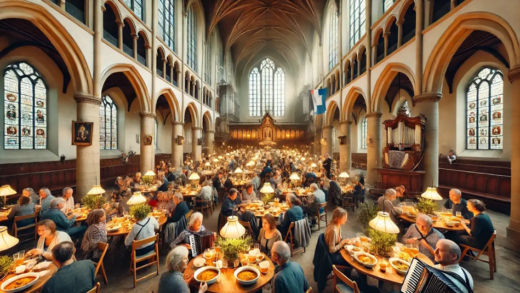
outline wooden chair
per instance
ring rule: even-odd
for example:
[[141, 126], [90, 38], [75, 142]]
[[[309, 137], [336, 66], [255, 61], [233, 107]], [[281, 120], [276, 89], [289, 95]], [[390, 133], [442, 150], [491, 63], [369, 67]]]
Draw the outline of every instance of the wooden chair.
[[99, 293], [100, 291], [100, 284], [101, 283], [97, 282], [94, 288], [93, 288], [86, 293]]
[[342, 195], [342, 209], [343, 207], [346, 211], [350, 206], [354, 212], [355, 211], [355, 207], [356, 205], [354, 201], [353, 194], [351, 193], [346, 193]]
[[213, 202], [212, 200], [208, 200], [196, 199], [195, 202], [194, 210], [199, 211], [200, 211], [203, 215], [205, 210], [208, 211], [208, 215], [212, 215], [213, 211]]
[[345, 292], [360, 293], [360, 291], [356, 282], [351, 280], [341, 272], [338, 268], [347, 269], [347, 267], [333, 265], [333, 293], [340, 293]]
[[98, 262], [94, 262], [95, 266], [96, 266], [95, 275], [96, 276], [98, 275], [100, 268], [106, 285], [108, 282], [104, 266], [103, 262], [104, 258], [105, 255], [108, 249], [109, 245], [108, 243], [99, 242], [98, 245], [98, 249], [102, 251], [102, 253], [100, 257]]
[[191, 216], [194, 212], [194, 210], [190, 210], [185, 216], [186, 218], [186, 220], [188, 223]]
[[310, 288], [305, 292], [308, 293], [312, 293], [313, 291], [312, 292], [312, 287], [308, 287]]
[[248, 222], [243, 221], [239, 220], [238, 221], [239, 223], [247, 229], [247, 234], [248, 232], [250, 236], [254, 238], [254, 236], [252, 228], [250, 223]]
[[[37, 217], [38, 213], [34, 213], [34, 214], [23, 216], [15, 216], [14, 218], [13, 229], [14, 237], [19, 238], [20, 238], [24, 236], [28, 236], [34, 234], [34, 240], [36, 240], [38, 236], [37, 233], [36, 225], [38, 221]], [[26, 226], [18, 227], [18, 222], [27, 219], [34, 219], [34, 223]], [[34, 231], [33, 233], [32, 231], [27, 233], [19, 234], [19, 231], [27, 230], [32, 228]], [[20, 241], [21, 242], [31, 241], [33, 237]]]
[[[473, 251], [478, 253], [478, 256], [467, 255], [472, 259], [488, 263], [490, 271], [490, 279], [493, 280], [494, 278], [494, 272], [497, 272], [496, 261], [496, 255], [494, 241], [496, 238], [497, 233], [495, 229], [493, 236], [492, 235], [483, 249], [476, 248], [462, 244], [458, 244], [464, 249], [459, 260], [459, 264], [466, 255], [468, 251]], [[482, 254], [488, 256], [488, 260], [481, 259]]]
[[[325, 203], [321, 203], [318, 208], [317, 213], [315, 216], [317, 218], [318, 226], [318, 230], [322, 229], [321, 228], [321, 221], [324, 221], [326, 226], [328, 222], [327, 218], [327, 214], [325, 208], [327, 204], [327, 202], [323, 202]], [[322, 208], [324, 209], [323, 213], [320, 213], [320, 209]]]
[[295, 253], [294, 248], [295, 245], [293, 241], [294, 240], [292, 231], [295, 225], [295, 223], [293, 222], [291, 222], [290, 227], [289, 225], [287, 233], [284, 239], [284, 242], [287, 242], [289, 239], [289, 244], [291, 252], [291, 258], [294, 254], [301, 253], [305, 253], [306, 252], [306, 248], [304, 247], [300, 247]]
[[[134, 240], [132, 243], [131, 261], [130, 266], [130, 270], [133, 274], [134, 288], [137, 286], [137, 282], [145, 279], [154, 275], [159, 275], [160, 268], [159, 259], [159, 251], [158, 246], [159, 236], [157, 233], [156, 235], [142, 240]], [[157, 271], [149, 274], [138, 279], [136, 275], [137, 270], [153, 265], [153, 264], [157, 264]], [[142, 256], [136, 257], [136, 250], [143, 245], [154, 242], [154, 250]], [[148, 260], [148, 263], [139, 267], [138, 268], [136, 263]]]

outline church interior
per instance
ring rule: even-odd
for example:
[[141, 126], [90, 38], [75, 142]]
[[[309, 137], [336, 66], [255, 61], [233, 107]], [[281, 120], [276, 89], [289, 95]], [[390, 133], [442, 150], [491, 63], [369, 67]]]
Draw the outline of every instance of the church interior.
[[2, 124], [0, 159], [0, 292], [200, 292], [321, 292], [517, 292], [520, 285], [520, 179], [520, 140], [520, 98], [520, 48], [520, 1], [505, 0], [0, 0], [0, 120]]

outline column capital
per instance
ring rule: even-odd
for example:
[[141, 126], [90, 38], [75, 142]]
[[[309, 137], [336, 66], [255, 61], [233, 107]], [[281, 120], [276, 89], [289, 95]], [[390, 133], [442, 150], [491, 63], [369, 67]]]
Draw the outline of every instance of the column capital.
[[381, 112], [372, 112], [365, 114], [365, 118], [381, 118], [382, 114]]
[[404, 22], [404, 18], [403, 20], [397, 21], [396, 24], [398, 27], [402, 25]]
[[172, 120], [172, 125], [179, 125], [184, 126], [184, 123], [183, 122], [173, 121]]
[[348, 125], [352, 124], [352, 121], [347, 120], [345, 121], [340, 121], [340, 125], [347, 124]]
[[509, 70], [508, 74], [508, 78], [511, 83], [513, 83], [517, 80], [520, 80], [520, 65], [516, 65]]
[[139, 112], [140, 117], [145, 118], [155, 118], [156, 116], [156, 114], [155, 113], [147, 112]]
[[417, 95], [413, 97], [413, 104], [425, 102], [437, 102], [441, 99], [442, 95], [441, 93], [422, 93], [424, 94]]
[[192, 130], [201, 130], [204, 128], [200, 127], [192, 127]]
[[101, 101], [102, 100], [92, 95], [86, 94], [76, 94], [74, 95], [74, 99], [78, 104], [81, 103], [87, 103], [92, 104], [100, 107]]
[[388, 38], [388, 37], [390, 34], [390, 32], [384, 32], [383, 35], [384, 38]]
[[215, 133], [215, 131], [213, 130], [210, 130], [206, 131], [206, 133]]
[[333, 127], [333, 125], [326, 125], [321, 127], [323, 128], [321, 129], [332, 129]]

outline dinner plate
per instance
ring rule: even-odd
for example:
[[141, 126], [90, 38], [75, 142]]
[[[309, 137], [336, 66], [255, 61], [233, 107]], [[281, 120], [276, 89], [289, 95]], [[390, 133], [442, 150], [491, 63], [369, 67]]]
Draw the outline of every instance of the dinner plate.
[[[356, 252], [355, 254], [354, 252], [354, 257], [359, 263], [368, 268], [370, 268], [374, 267], [377, 263], [378, 261], [376, 257], [368, 253], [362, 252]], [[372, 264], [363, 262], [359, 260], [359, 257], [364, 255], [368, 257], [376, 261]]]
[[398, 258], [390, 258], [389, 260], [390, 264], [394, 269], [394, 270], [400, 274], [407, 274], [405, 273], [409, 270], [402, 270], [397, 268], [394, 264], [396, 262], [400, 262], [398, 263], [406, 264], [409, 268], [410, 264], [408, 262]]
[[117, 225], [116, 225], [110, 228], [107, 226], [107, 231], [110, 232], [116, 231], [120, 229], [121, 227], [121, 225], [119, 224]]
[[[2, 284], [1, 289], [2, 290], [7, 293], [18, 292], [22, 291], [34, 285], [39, 278], [39, 274], [37, 273], [26, 273], [11, 278], [7, 280]], [[17, 280], [21, 279], [26, 277], [34, 277], [36, 278], [32, 281], [22, 286], [15, 289], [8, 290], [6, 287]]]

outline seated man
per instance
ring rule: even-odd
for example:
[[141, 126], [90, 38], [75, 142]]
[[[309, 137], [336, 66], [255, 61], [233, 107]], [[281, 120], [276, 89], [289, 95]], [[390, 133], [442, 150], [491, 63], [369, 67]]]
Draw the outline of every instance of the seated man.
[[419, 251], [425, 255], [433, 261], [434, 259], [434, 250], [438, 241], [445, 238], [443, 234], [434, 228], [432, 220], [429, 216], [423, 214], [419, 214], [417, 218], [416, 223], [411, 225], [403, 237], [403, 243], [419, 243]]
[[329, 198], [331, 198], [332, 203], [337, 206], [341, 205], [342, 201], [342, 191], [340, 186], [336, 180], [336, 176], [335, 175], [331, 175], [331, 179], [329, 183]]
[[259, 192], [261, 183], [260, 172], [256, 172], [257, 176], [255, 176], [251, 181], [251, 185], [252, 183], [255, 193], [258, 194]]
[[231, 188], [228, 193], [228, 195], [224, 200], [222, 204], [221, 210], [221, 214], [227, 217], [231, 216], [232, 215], [234, 210], [236, 210], [236, 206], [242, 202], [238, 196], [238, 192], [236, 188]]
[[384, 195], [378, 198], [378, 204], [381, 211], [389, 213], [390, 217], [394, 223], [398, 223], [398, 216], [402, 214], [403, 210], [400, 208], [394, 205], [393, 202], [396, 198], [396, 191], [391, 188], [386, 190]]
[[317, 178], [317, 176], [314, 172], [310, 171], [312, 172], [306, 172], [304, 178], [305, 176], [305, 179], [304, 186], [309, 186], [309, 184], [316, 182]]
[[58, 231], [66, 232], [69, 236], [73, 237], [77, 237], [78, 239], [82, 239], [85, 232], [88, 228], [85, 226], [74, 226], [77, 217], [71, 214], [68, 218], [61, 210], [65, 204], [65, 200], [62, 198], [54, 198], [50, 203], [50, 209], [42, 215], [42, 220], [48, 219], [53, 221], [56, 225]]
[[58, 269], [57, 271], [44, 285], [41, 292], [44, 293], [65, 292], [72, 293], [82, 293], [87, 292], [93, 288], [96, 284], [95, 277], [95, 267], [91, 260], [74, 261], [75, 248], [73, 243], [68, 241], [57, 244], [52, 250], [53, 256], [53, 262], [57, 265]]
[[[213, 188], [212, 183], [210, 180], [206, 180], [203, 185], [197, 197], [197, 199], [202, 200], [213, 200]], [[201, 205], [201, 203], [197, 203], [197, 206], [200, 207]], [[207, 203], [204, 203], [205, 205], [206, 207]]]
[[[461, 255], [461, 251], [458, 245], [454, 242], [446, 239], [442, 239], [437, 242], [435, 252], [435, 262], [438, 264], [434, 267], [443, 271], [454, 273], [460, 277], [460, 278], [455, 277], [451, 275], [447, 274], [447, 276], [450, 280], [456, 284], [459, 289], [464, 292], [470, 292], [473, 288], [473, 280], [471, 275], [466, 269], [462, 268], [459, 264], [459, 260]], [[470, 290], [468, 290], [468, 286]]]
[[266, 163], [260, 174], [260, 178], [264, 179], [267, 174], [271, 174], [272, 173], [272, 169], [269, 163]]
[[74, 199], [72, 195], [73, 195], [73, 189], [69, 187], [65, 187], [62, 192], [62, 196], [65, 201], [64, 207], [62, 211], [66, 214], [68, 213], [72, 213], [75, 207]]
[[272, 280], [272, 292], [306, 292], [309, 288], [309, 284], [305, 277], [302, 267], [296, 262], [290, 262], [291, 251], [287, 243], [282, 241], [278, 241], [273, 244], [271, 251], [271, 260], [278, 265], [277, 271]]
[[304, 219], [303, 211], [301, 207], [299, 206], [300, 202], [298, 198], [293, 194], [288, 194], [287, 199], [287, 203], [290, 208], [286, 212], [280, 216], [281, 225], [278, 228], [284, 238], [286, 235], [291, 222], [296, 222], [300, 220]]
[[319, 205], [325, 202], [325, 195], [323, 191], [319, 189], [316, 183], [312, 183], [310, 187], [312, 194], [308, 196], [307, 201], [307, 203], [303, 206], [303, 210], [307, 215], [312, 216], [316, 215]]
[[468, 211], [467, 205], [467, 201], [465, 199], [461, 198], [461, 191], [458, 189], [451, 189], [449, 192], [449, 198], [446, 202], [445, 201], [444, 208], [448, 209], [452, 209], [453, 215], [455, 217], [457, 212], [461, 212], [461, 215], [466, 219], [470, 219], [474, 216], [473, 215], [472, 213]]
[[246, 185], [245, 183], [242, 193], [241, 200], [244, 201], [252, 201], [257, 200], [257, 197], [252, 183], [247, 183]]
[[170, 223], [177, 222], [188, 213], [189, 213], [190, 210], [188, 206], [184, 200], [183, 202], [183, 196], [180, 192], [176, 192], [173, 197], [173, 200], [175, 205], [175, 209], [171, 217], [168, 217], [167, 222]]

